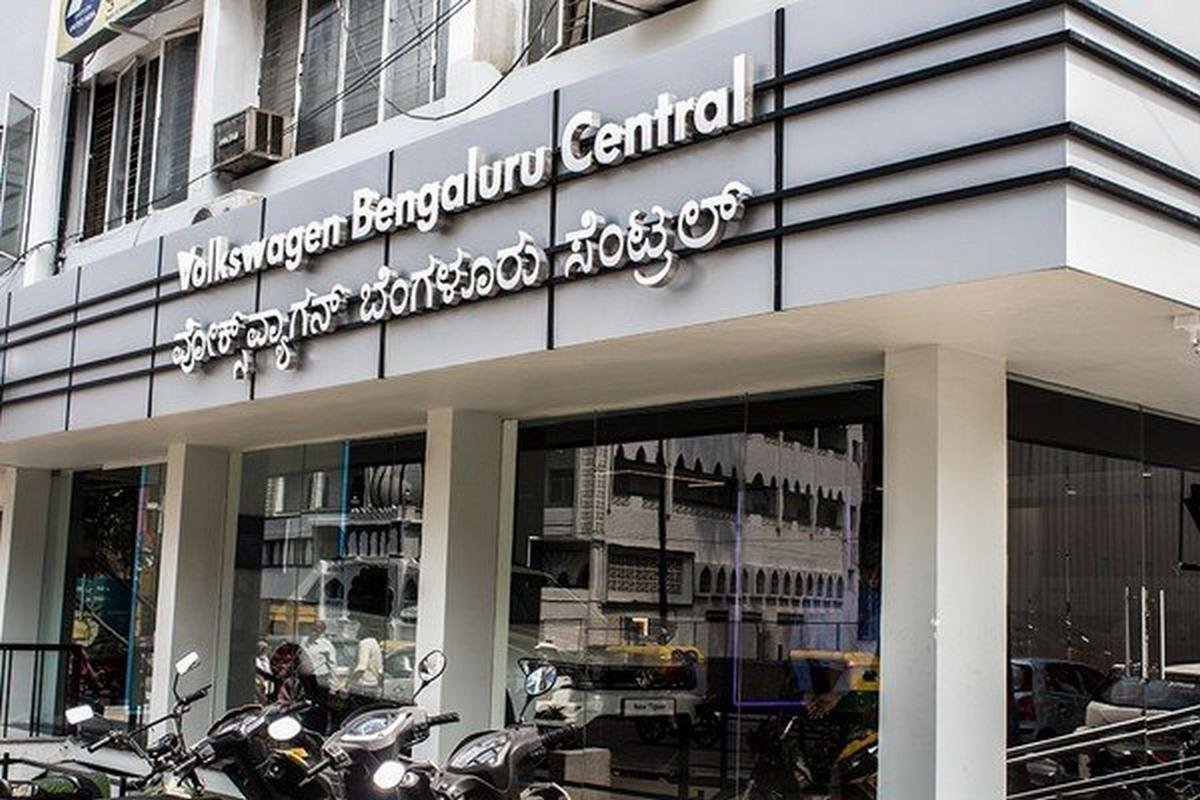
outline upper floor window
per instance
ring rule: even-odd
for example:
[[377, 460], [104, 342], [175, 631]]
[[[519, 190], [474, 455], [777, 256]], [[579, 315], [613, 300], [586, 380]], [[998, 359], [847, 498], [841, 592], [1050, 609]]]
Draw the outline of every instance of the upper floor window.
[[258, 97], [261, 107], [288, 116], [296, 152], [304, 152], [444, 96], [446, 53], [451, 0], [267, 0]]
[[562, 50], [590, 41], [644, 19], [648, 14], [616, 0], [528, 0], [525, 19], [526, 39], [529, 43], [528, 62], [533, 63]]
[[114, 77], [105, 74], [94, 79], [90, 87], [90, 113], [83, 192], [83, 237], [90, 237], [145, 216], [151, 209], [171, 206], [187, 198], [199, 33], [193, 31], [166, 37], [154, 52], [130, 63]]
[[26, 246], [27, 204], [34, 152], [35, 120], [35, 109], [10, 93], [0, 129], [0, 267], [20, 256]]

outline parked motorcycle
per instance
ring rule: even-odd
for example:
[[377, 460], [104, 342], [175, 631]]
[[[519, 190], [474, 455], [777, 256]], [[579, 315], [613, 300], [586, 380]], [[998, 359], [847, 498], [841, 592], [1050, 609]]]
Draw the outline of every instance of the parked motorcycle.
[[568, 793], [558, 784], [534, 781], [532, 771], [551, 750], [574, 737], [574, 728], [566, 727], [543, 733], [534, 725], [523, 722], [532, 700], [551, 691], [557, 682], [557, 670], [552, 665], [544, 664], [528, 671], [525, 680], [526, 701], [515, 724], [499, 730], [486, 731], [469, 736], [460, 743], [441, 767], [433, 763], [394, 759], [382, 763], [373, 774], [373, 783], [380, 790], [406, 800], [570, 800]]
[[198, 780], [197, 771], [201, 768], [219, 770], [228, 776], [246, 800], [330, 800], [335, 794], [327, 780], [306, 781], [307, 773], [322, 747], [321, 738], [313, 732], [304, 730], [295, 717], [309, 706], [307, 700], [296, 703], [274, 703], [266, 706], [248, 705], [226, 713], [173, 769], [176, 776]]
[[410, 702], [405, 704], [383, 702], [363, 708], [347, 719], [342, 728], [330, 735], [321, 749], [321, 759], [307, 770], [301, 785], [305, 786], [318, 779], [330, 768], [336, 768], [341, 780], [344, 796], [357, 800], [379, 793], [373, 777], [380, 765], [406, 756], [412, 746], [427, 739], [432, 727], [457, 722], [460, 716], [455, 712], [431, 714], [414, 703], [421, 693], [442, 675], [446, 667], [446, 659], [442, 651], [432, 651], [420, 661], [417, 668], [419, 684]]
[[[200, 664], [200, 656], [194, 651], [186, 654], [175, 663], [171, 689], [175, 702], [167, 714], [130, 730], [114, 730], [87, 746], [87, 752], [93, 753], [109, 746], [121, 746], [130, 750], [145, 761], [149, 769], [146, 774], [132, 781], [133, 788], [139, 790], [151, 787], [163, 790], [162, 779], [190, 756], [184, 740], [182, 727], [184, 718], [195, 704], [207, 697], [211, 684], [185, 695], [180, 693], [180, 681]], [[94, 717], [95, 711], [91, 705], [80, 705], [67, 710], [66, 721], [73, 726], [81, 725]], [[204, 788], [194, 770], [182, 776], [182, 784], [191, 793], [198, 795], [204, 793]], [[144, 747], [138, 742], [141, 736], [162, 725], [169, 725], [168, 731], [152, 743]]]

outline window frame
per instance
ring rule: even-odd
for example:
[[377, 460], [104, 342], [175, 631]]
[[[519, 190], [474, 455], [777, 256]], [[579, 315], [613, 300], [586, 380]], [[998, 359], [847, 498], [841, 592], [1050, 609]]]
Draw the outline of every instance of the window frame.
[[[82, 233], [88, 216], [87, 186], [93, 170], [91, 154], [96, 133], [95, 118], [97, 88], [102, 78], [111, 77], [114, 88], [113, 115], [110, 132], [109, 153], [101, 229], [84, 239], [95, 239], [146, 217], [156, 211], [176, 205], [186, 199], [160, 207], [155, 190], [158, 169], [158, 147], [162, 121], [166, 46], [172, 41], [201, 33], [201, 25], [191, 24], [163, 35], [149, 46], [135, 54], [119, 69], [107, 70], [92, 76], [83, 85], [87, 91], [87, 119], [83, 166], [79, 188], [80, 199], [76, 229]], [[142, 124], [149, 127], [149, 136], [144, 128], [139, 145], [139, 167], [132, 176], [134, 184], [135, 217], [127, 219], [128, 208], [123, 208], [119, 218], [114, 214], [112, 192], [114, 161], [117, 145], [116, 129], [122, 109], [120, 93], [121, 82], [127, 78], [136, 81], [138, 68], [151, 63], [155, 64], [154, 119], [146, 119], [146, 103], [148, 98], [143, 97]], [[144, 212], [141, 216], [135, 216], [141, 185], [141, 159], [150, 158], [150, 169], [145, 178], [149, 185]], [[133, 136], [132, 128], [127, 135], [125, 168], [128, 177]], [[195, 135], [195, 104], [194, 99], [190, 124]], [[199, 57], [192, 78], [194, 84], [198, 77]], [[130, 103], [136, 90], [136, 85], [130, 89]], [[193, 178], [189, 173], [185, 189]], [[127, 185], [121, 195], [128, 196]], [[131, 114], [131, 126], [137, 124]]]
[[[382, 123], [388, 120], [390, 74], [394, 63], [382, 65], [398, 45], [391, 41], [391, 16], [400, 0], [382, 0], [378, 72], [369, 81], [376, 86], [374, 123], [349, 133], [343, 132], [345, 113], [345, 91], [351, 44], [351, 4], [356, 0], [335, 0], [339, 38], [332, 138], [323, 144], [310, 147], [302, 152], [311, 151]], [[295, 57], [296, 65], [293, 83], [293, 114], [288, 123], [287, 146], [293, 155], [298, 154], [297, 146], [301, 118], [306, 113], [302, 88], [305, 56], [309, 45], [308, 28], [308, 15], [310, 0], [301, 0], [296, 23], [299, 27]], [[442, 43], [443, 30], [448, 28], [450, 19], [438, 22], [444, 10], [442, 0], [417, 0], [432, 3], [433, 16], [427, 24], [434, 27], [423, 40], [430, 42], [430, 57], [424, 102], [412, 108], [421, 108], [444, 97], [444, 90], [439, 94], [439, 71], [445, 58]], [[258, 63], [257, 99], [261, 104], [263, 65], [266, 53], [260, 50]]]
[[8, 253], [0, 248], [0, 261], [6, 258], [14, 261], [22, 255], [28, 243], [28, 228], [31, 209], [32, 179], [36, 166], [40, 117], [39, 108], [10, 91], [6, 94], [2, 122], [0, 122], [0, 218], [3, 214], [4, 191], [7, 181], [6, 149], [12, 132], [8, 123], [14, 103], [19, 103], [30, 111], [32, 123], [32, 129], [28, 163], [25, 176], [25, 186], [18, 214], [18, 232], [16, 253]]

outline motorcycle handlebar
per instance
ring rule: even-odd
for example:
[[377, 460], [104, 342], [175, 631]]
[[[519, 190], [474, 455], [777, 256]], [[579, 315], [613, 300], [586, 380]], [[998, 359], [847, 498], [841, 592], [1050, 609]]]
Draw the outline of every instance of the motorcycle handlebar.
[[461, 717], [458, 712], [451, 711], [428, 716], [428, 724], [430, 727], [459, 722]]
[[201, 757], [194, 753], [190, 755], [174, 768], [175, 775], [184, 775], [193, 770], [201, 763]]
[[206, 686], [186, 696], [182, 700], [182, 704], [186, 706], [191, 705], [205, 698], [208, 694], [211, 687], [210, 686]]
[[87, 746], [87, 752], [94, 753], [107, 746], [115, 740], [116, 734], [111, 733], [92, 743]]
[[306, 785], [318, 776], [322, 772], [334, 763], [333, 757], [325, 757], [319, 761], [306, 771], [304, 777], [300, 782], [301, 786]]
[[541, 740], [544, 747], [548, 750], [552, 750], [572, 739], [575, 734], [575, 729], [571, 726], [556, 729], [542, 735]]

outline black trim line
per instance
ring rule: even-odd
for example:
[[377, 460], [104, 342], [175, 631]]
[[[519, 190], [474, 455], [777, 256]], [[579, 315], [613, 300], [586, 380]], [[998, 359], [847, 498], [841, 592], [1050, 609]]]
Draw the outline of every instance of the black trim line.
[[[157, 284], [155, 288], [156, 303], [154, 308], [151, 333], [150, 358], [150, 367], [155, 368], [158, 348], [155, 344], [158, 338], [159, 316], [160, 305], [157, 301], [161, 294], [161, 284]], [[147, 419], [153, 418], [154, 391], [155, 383], [153, 373], [148, 380], [147, 399]], [[162, 274], [164, 243], [163, 237], [158, 238], [158, 276]]]
[[[68, 361], [69, 370], [67, 376], [66, 395], [64, 405], [64, 431], [70, 431], [70, 423], [72, 392], [74, 381], [74, 369], [70, 369], [73, 365], [75, 358], [78, 329], [73, 326], [71, 333]], [[82, 272], [77, 269], [74, 294], [74, 302], [77, 307], [80, 297]], [[73, 322], [77, 323], [79, 314], [78, 309], [72, 312]]]
[[1064, 0], [1030, 0], [1018, 4], [955, 22], [860, 50], [822, 62], [787, 72], [757, 84], [756, 89], [768, 89], [778, 85], [785, 86], [900, 53], [909, 50], [1049, 9], [1064, 6]]
[[[777, 119], [773, 125], [774, 193], [776, 197], [773, 203], [773, 218], [774, 228], [778, 229], [783, 225], [784, 205], [781, 193], [783, 188], [785, 164], [785, 131], [783, 119]], [[780, 8], [775, 11], [774, 24], [774, 76], [782, 75], [786, 67], [786, 21], [784, 8]], [[773, 244], [773, 309], [779, 312], [783, 307], [784, 276], [783, 259], [783, 237], [777, 237]], [[777, 111], [782, 109], [785, 102], [785, 87], [780, 83], [773, 91], [774, 102], [772, 108]]]
[[1097, 22], [1111, 31], [1122, 35], [1196, 76], [1200, 78], [1200, 59], [1091, 0], [1067, 0], [1066, 5]]

